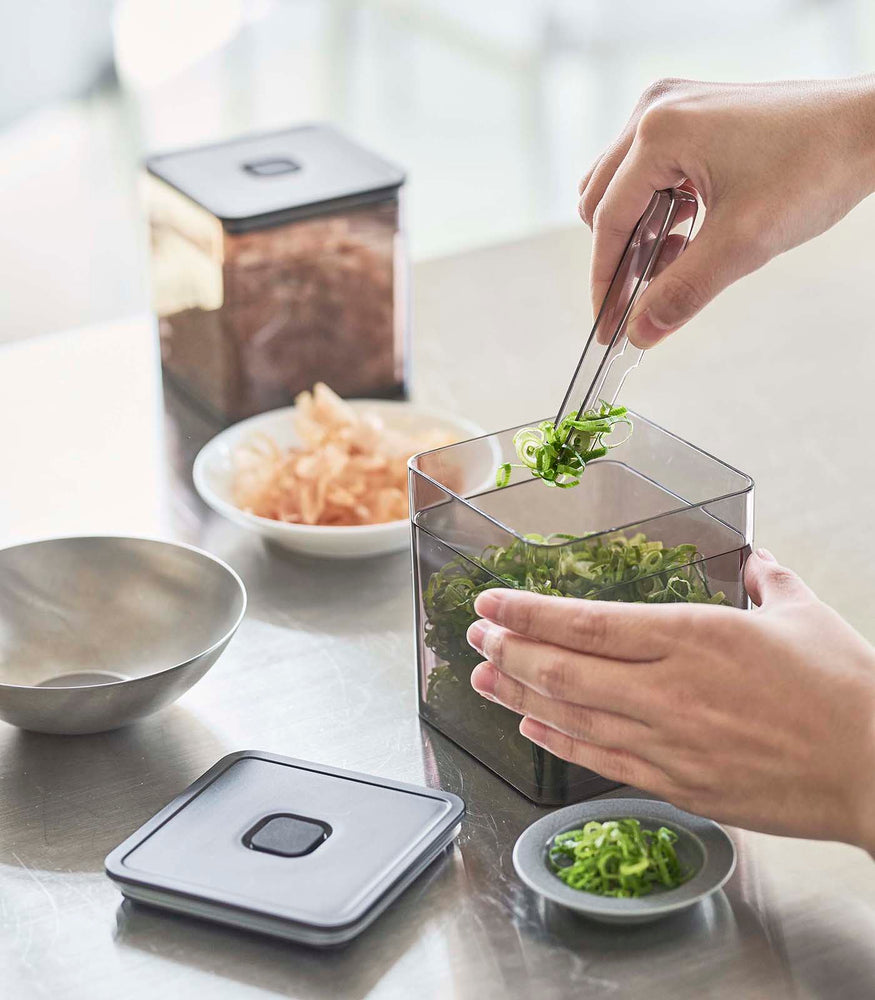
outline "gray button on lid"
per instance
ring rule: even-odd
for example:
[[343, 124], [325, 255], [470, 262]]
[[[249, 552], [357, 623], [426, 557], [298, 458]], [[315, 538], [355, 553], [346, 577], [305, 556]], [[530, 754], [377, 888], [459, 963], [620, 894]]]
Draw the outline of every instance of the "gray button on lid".
[[243, 838], [244, 844], [249, 848], [286, 857], [299, 857], [307, 854], [316, 849], [331, 833], [331, 827], [318, 821], [290, 815], [272, 815], [260, 820]]

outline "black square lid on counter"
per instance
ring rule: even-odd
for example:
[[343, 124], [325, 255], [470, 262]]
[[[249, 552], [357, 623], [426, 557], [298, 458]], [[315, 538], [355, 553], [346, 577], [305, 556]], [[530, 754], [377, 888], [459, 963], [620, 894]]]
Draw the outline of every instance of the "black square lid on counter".
[[454, 839], [464, 812], [463, 800], [449, 793], [259, 752], [241, 751], [224, 758], [106, 857], [106, 871], [127, 897], [169, 909], [318, 946], [342, 943], [362, 932]]
[[333, 127], [319, 122], [270, 133], [243, 137], [222, 143], [151, 156], [146, 161], [147, 171], [166, 182], [218, 218], [229, 232], [247, 231], [327, 212], [385, 200], [403, 184], [405, 176], [401, 169], [355, 143]]

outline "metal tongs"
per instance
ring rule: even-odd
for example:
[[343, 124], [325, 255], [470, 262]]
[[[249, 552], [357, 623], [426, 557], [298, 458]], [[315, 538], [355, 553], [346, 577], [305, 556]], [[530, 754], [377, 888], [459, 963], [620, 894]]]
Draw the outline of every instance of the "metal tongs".
[[629, 372], [640, 364], [644, 352], [630, 344], [626, 336], [626, 325], [633, 306], [650, 281], [685, 250], [694, 224], [698, 206], [695, 196], [682, 189], [670, 189], [656, 192], [629, 239], [557, 415], [556, 427], [570, 414], [581, 413], [602, 403], [613, 406]]

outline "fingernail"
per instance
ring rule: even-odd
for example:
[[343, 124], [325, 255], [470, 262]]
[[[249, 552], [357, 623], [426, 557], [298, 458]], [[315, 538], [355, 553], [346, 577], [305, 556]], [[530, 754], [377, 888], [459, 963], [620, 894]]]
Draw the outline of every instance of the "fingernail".
[[472, 687], [480, 694], [485, 697], [492, 699], [495, 689], [497, 681], [497, 673], [490, 663], [481, 663], [472, 672], [470, 679]]
[[470, 646], [485, 656], [484, 648], [489, 629], [488, 623], [481, 620], [477, 620], [470, 625], [467, 631], [467, 640]]
[[630, 318], [627, 327], [627, 337], [634, 346], [644, 349], [654, 346], [667, 336], [671, 331], [671, 327], [663, 324], [654, 318], [648, 308], [641, 313]]
[[756, 551], [756, 555], [761, 559], [765, 561], [774, 563], [777, 561], [773, 555], [770, 551], [764, 548], [758, 548]]

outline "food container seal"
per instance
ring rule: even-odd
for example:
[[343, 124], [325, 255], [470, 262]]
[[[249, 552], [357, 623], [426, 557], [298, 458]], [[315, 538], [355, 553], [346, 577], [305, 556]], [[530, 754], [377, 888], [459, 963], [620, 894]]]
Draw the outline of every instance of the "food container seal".
[[405, 182], [404, 171], [357, 144], [331, 126], [322, 123], [299, 126], [267, 134], [248, 136], [227, 142], [152, 156], [145, 161], [147, 171], [172, 186], [220, 220], [226, 231], [238, 233], [386, 200]]
[[262, 752], [242, 751], [227, 755], [113, 851], [105, 861], [106, 870], [125, 896], [157, 907], [320, 947], [341, 944], [360, 934], [453, 842], [466, 807], [458, 796], [445, 792]]

